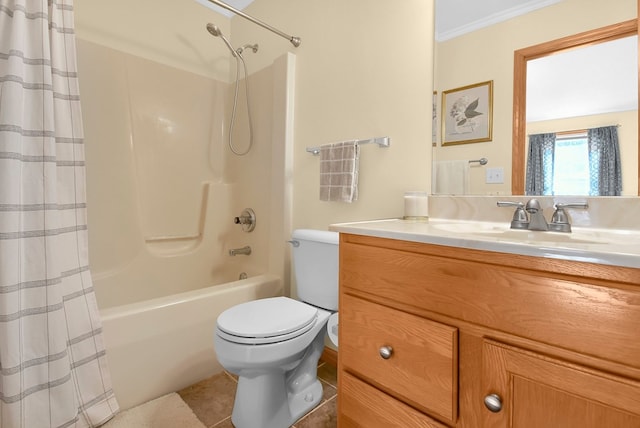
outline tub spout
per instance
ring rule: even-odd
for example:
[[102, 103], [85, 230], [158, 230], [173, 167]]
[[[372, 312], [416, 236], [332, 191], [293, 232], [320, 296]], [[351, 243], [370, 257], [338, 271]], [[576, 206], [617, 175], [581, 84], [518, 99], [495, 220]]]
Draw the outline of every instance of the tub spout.
[[229, 254], [230, 256], [243, 255], [250, 255], [251, 253], [251, 248], [250, 246], [246, 246], [241, 248], [231, 249], [229, 250]]

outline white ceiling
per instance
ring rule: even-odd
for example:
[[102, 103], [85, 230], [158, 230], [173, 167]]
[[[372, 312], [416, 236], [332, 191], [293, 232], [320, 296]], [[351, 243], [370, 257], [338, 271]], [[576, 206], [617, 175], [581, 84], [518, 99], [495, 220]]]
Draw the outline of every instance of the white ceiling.
[[[231, 18], [234, 14], [231, 12], [212, 3], [207, 0], [195, 0], [196, 2], [201, 4], [229, 18]], [[248, 6], [254, 0], [221, 0], [225, 3], [237, 9], [242, 10]]]
[[573, 50], [560, 54], [545, 57], [528, 62], [527, 71], [527, 122], [634, 110], [637, 109], [638, 79], [637, 70], [638, 58], [637, 37], [628, 37]]

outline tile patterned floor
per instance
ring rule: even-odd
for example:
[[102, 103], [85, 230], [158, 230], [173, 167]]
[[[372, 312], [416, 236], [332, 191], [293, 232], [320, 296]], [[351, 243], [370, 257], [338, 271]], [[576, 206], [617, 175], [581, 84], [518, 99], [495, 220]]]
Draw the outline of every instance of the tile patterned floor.
[[[203, 424], [208, 428], [233, 428], [231, 417], [237, 382], [235, 377], [227, 372], [222, 372], [177, 392], [190, 407]], [[313, 410], [295, 423], [291, 428], [337, 428], [336, 411], [337, 381], [336, 366], [322, 362], [318, 367], [318, 376], [323, 386], [323, 397], [321, 403]]]

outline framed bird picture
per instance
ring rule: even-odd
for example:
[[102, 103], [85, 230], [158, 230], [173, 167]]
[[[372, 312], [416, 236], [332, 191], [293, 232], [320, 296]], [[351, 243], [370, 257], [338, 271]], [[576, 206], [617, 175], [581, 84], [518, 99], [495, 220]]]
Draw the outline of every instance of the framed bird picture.
[[492, 132], [493, 80], [479, 83], [442, 92], [442, 146], [492, 141]]

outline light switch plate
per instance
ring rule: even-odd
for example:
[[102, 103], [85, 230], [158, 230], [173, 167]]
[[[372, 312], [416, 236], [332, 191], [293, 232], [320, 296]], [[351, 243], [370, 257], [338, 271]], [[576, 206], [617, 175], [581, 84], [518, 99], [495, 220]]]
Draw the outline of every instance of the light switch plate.
[[501, 166], [496, 168], [487, 168], [486, 171], [486, 183], [489, 184], [500, 184], [504, 183], [504, 170]]

